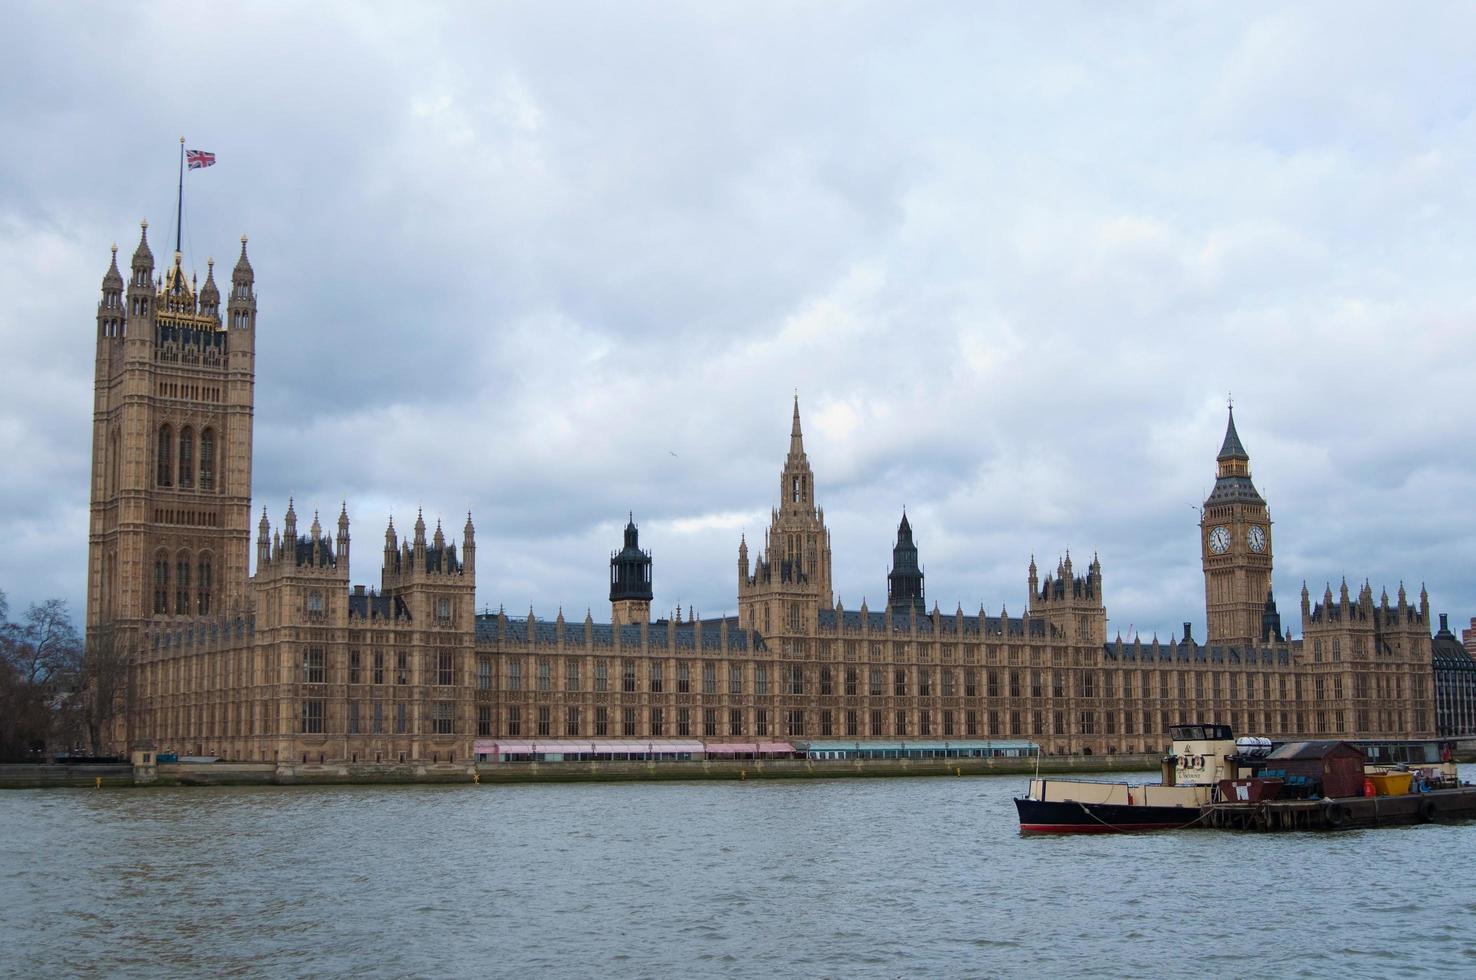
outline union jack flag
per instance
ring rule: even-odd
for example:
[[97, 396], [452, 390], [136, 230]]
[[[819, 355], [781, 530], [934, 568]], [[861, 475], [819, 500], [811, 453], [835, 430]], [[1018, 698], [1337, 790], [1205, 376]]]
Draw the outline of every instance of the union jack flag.
[[213, 153], [199, 150], [186, 150], [186, 160], [188, 169], [194, 170], [214, 165], [215, 161], [215, 156]]

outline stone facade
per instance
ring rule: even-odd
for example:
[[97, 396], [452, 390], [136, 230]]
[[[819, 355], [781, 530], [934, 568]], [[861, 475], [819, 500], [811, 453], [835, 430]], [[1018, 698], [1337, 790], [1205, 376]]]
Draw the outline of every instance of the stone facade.
[[223, 318], [212, 271], [199, 291], [185, 281], [178, 254], [167, 275], [156, 281], [146, 239], [141, 239], [126, 291], [115, 262], [105, 277], [99, 315], [88, 612], [89, 630], [109, 628], [134, 651], [134, 677], [119, 739], [170, 751], [252, 761], [386, 763], [465, 761], [494, 740], [552, 738], [868, 739], [1029, 738], [1053, 754], [1157, 751], [1170, 724], [1201, 719], [1272, 737], [1432, 735], [1435, 723], [1428, 599], [1374, 600], [1371, 586], [1301, 598], [1302, 638], [1284, 634], [1271, 590], [1271, 523], [1231, 416], [1200, 526], [1209, 637], [1108, 638], [1103, 568], [1095, 556], [1080, 575], [1067, 554], [1043, 577], [1032, 558], [1025, 576], [1028, 600], [1020, 614], [927, 610], [918, 541], [905, 514], [898, 528], [884, 609], [848, 609], [832, 595], [830, 538], [805, 449], [797, 398], [776, 506], [759, 555], [738, 543], [736, 617], [651, 620], [652, 562], [631, 519], [622, 550], [611, 555], [610, 623], [476, 613], [475, 532], [469, 514], [458, 546], [419, 517], [403, 541], [388, 522], [378, 589], [350, 584], [350, 520], [345, 506], [330, 537], [316, 515], [303, 535], [291, 502], [277, 531], [263, 510], [257, 529], [254, 577], [247, 577], [255, 294], [244, 242]]

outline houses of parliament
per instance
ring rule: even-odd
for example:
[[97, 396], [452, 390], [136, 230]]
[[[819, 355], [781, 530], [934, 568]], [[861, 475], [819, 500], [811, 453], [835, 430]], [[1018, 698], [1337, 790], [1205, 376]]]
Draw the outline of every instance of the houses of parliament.
[[1025, 570], [1026, 600], [1018, 612], [929, 608], [915, 531], [904, 514], [896, 532], [885, 607], [847, 609], [831, 592], [831, 543], [795, 400], [772, 518], [762, 541], [736, 543], [736, 617], [652, 619], [653, 563], [632, 520], [610, 562], [609, 620], [477, 614], [477, 540], [471, 514], [454, 536], [441, 522], [385, 527], [375, 586], [352, 585], [350, 514], [299, 516], [290, 500], [278, 522], [252, 508], [251, 487], [257, 300], [246, 238], [228, 280], [186, 278], [179, 253], [158, 271], [145, 227], [124, 273], [114, 252], [98, 305], [86, 623], [90, 635], [123, 644], [132, 662], [118, 744], [245, 761], [431, 763], [471, 761], [499, 740], [574, 737], [609, 739], [1013, 739], [1034, 741], [1047, 753], [1157, 752], [1171, 723], [1204, 719], [1272, 738], [1434, 736], [1438, 722], [1428, 598], [1342, 587], [1300, 596], [1300, 637], [1284, 631], [1272, 591], [1273, 526], [1231, 414], [1199, 528], [1209, 635], [1148, 641], [1107, 636], [1105, 573], [1099, 561]]

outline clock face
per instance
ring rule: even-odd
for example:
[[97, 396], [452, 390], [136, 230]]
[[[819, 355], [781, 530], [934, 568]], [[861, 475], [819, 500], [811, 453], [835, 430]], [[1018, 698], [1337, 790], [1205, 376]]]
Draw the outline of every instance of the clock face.
[[1264, 552], [1266, 545], [1266, 539], [1264, 530], [1259, 526], [1254, 525], [1249, 528], [1247, 536], [1247, 541], [1250, 548], [1253, 552], [1260, 553]]
[[1209, 537], [1209, 545], [1212, 552], [1216, 554], [1224, 554], [1230, 548], [1231, 538], [1228, 528], [1224, 526], [1218, 526], [1211, 531]]

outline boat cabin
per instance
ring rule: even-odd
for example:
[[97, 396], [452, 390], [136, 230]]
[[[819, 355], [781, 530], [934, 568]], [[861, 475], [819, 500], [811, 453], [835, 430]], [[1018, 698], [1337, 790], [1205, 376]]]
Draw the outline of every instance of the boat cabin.
[[1169, 730], [1172, 744], [1170, 756], [1164, 760], [1164, 781], [1166, 785], [1217, 785], [1221, 780], [1238, 778], [1240, 768], [1233, 760], [1237, 753], [1237, 745], [1230, 726], [1221, 724], [1172, 725]]

